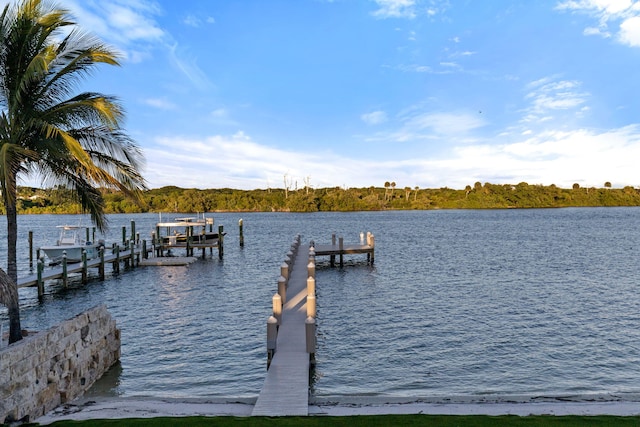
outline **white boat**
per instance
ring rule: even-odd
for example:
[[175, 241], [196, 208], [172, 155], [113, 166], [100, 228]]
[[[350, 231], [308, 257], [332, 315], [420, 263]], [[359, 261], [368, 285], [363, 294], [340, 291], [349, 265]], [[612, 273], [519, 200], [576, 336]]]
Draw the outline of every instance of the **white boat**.
[[82, 261], [82, 257], [83, 251], [86, 251], [87, 259], [93, 259], [98, 257], [100, 253], [99, 251], [100, 247], [104, 247], [104, 241], [93, 242], [85, 239], [84, 236], [87, 235], [87, 229], [90, 227], [67, 225], [56, 226], [60, 229], [60, 235], [55, 245], [41, 246], [40, 248], [50, 260], [50, 264], [57, 264], [61, 262], [66, 252], [67, 262], [72, 263]]

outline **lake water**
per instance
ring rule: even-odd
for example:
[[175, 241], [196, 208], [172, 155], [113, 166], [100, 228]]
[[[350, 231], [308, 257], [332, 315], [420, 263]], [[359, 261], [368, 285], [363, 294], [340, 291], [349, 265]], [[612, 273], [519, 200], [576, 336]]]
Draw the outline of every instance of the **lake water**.
[[[216, 225], [224, 225], [226, 233], [224, 260], [219, 260], [216, 253], [187, 267], [143, 267], [82, 286], [76, 281], [67, 291], [55, 282], [47, 284], [45, 301], [39, 303], [35, 289], [20, 289], [23, 328], [41, 330], [97, 304], [105, 303], [122, 331], [122, 363], [104, 379], [94, 393], [128, 396], [177, 397], [255, 397], [260, 391], [266, 371], [266, 324], [282, 261], [295, 235], [301, 233], [303, 242], [329, 243], [333, 232], [355, 244], [361, 231], [372, 231], [376, 238], [376, 265], [368, 266], [364, 255], [350, 255], [344, 268], [330, 268], [327, 260], [320, 258], [317, 272], [318, 332], [317, 367], [312, 388], [313, 397], [366, 395], [373, 396], [444, 398], [457, 395], [478, 399], [506, 396], [581, 396], [611, 399], [640, 393], [640, 265], [637, 258], [640, 241], [640, 208], [584, 208], [537, 210], [461, 210], [299, 214], [287, 213], [214, 214]], [[55, 225], [78, 222], [78, 216], [19, 216], [20, 276], [28, 274], [27, 231], [34, 230], [36, 246], [56, 240]], [[112, 215], [108, 242], [121, 239], [121, 228], [134, 220], [141, 237], [148, 238], [158, 217], [152, 214]], [[0, 266], [6, 267], [6, 217], [0, 217]], [[238, 219], [244, 219], [245, 247], [238, 245]], [[0, 307], [0, 322], [7, 328], [6, 310]]]

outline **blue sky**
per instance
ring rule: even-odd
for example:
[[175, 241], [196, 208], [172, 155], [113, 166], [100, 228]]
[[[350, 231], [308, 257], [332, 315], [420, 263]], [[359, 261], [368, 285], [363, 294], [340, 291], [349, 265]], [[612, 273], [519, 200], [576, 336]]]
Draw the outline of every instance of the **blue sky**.
[[119, 96], [127, 111], [126, 129], [143, 149], [147, 161], [144, 173], [150, 188], [172, 185], [193, 188], [277, 188], [310, 185], [315, 188], [383, 186], [385, 181], [395, 181], [398, 187], [463, 188], [476, 182], [579, 185], [601, 187], [608, 180], [616, 187], [640, 185], [640, 0], [483, 1], [393, 0], [61, 0], [57, 3], [71, 11], [80, 25], [116, 48], [123, 56], [122, 67], [102, 67], [86, 84], [88, 88]]

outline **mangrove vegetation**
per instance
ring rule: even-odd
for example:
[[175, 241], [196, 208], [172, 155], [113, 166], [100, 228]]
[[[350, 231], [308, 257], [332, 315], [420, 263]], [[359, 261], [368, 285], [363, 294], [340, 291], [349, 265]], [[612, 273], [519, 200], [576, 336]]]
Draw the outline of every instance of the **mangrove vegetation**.
[[[141, 204], [133, 201], [120, 191], [102, 188], [105, 213], [179, 212], [292, 212], [402, 210], [457, 209], [543, 208], [613, 206], [640, 206], [640, 190], [633, 187], [613, 188], [607, 183], [602, 188], [584, 187], [575, 184], [570, 188], [561, 188], [554, 185], [531, 185], [524, 182], [517, 184], [496, 184], [475, 182], [464, 189], [403, 187], [399, 188], [389, 185], [381, 187], [353, 188], [333, 187], [329, 188], [273, 189], [240, 190], [234, 189], [188, 189], [171, 186], [143, 191]], [[49, 189], [19, 187], [17, 208], [20, 214], [59, 213], [82, 213], [71, 190], [60, 186]]]

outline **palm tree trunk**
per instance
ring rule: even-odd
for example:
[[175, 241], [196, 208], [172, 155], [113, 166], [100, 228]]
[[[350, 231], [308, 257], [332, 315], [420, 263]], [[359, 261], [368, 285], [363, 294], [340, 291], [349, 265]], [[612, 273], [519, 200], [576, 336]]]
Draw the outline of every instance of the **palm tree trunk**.
[[[22, 339], [20, 320], [19, 301], [17, 287], [17, 221], [16, 194], [4, 196], [4, 202], [7, 219], [7, 273], [0, 269], [0, 303], [7, 305], [10, 325], [10, 329], [9, 344]], [[6, 186], [8, 189], [15, 188], [15, 176], [13, 185]], [[13, 203], [10, 202], [13, 198]]]
[[0, 269], [0, 303], [7, 306], [10, 324], [9, 341], [10, 344], [14, 342], [19, 341], [22, 337], [20, 321], [19, 304], [16, 282], [12, 280], [4, 270]]

